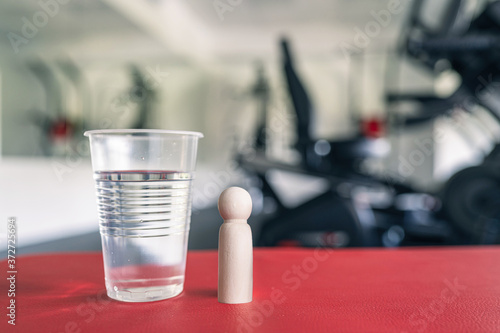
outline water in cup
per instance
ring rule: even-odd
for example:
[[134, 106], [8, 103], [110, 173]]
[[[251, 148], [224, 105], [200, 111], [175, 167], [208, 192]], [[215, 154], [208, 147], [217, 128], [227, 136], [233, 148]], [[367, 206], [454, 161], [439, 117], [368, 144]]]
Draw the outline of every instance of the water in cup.
[[180, 293], [183, 289], [188, 234], [190, 225], [190, 197], [192, 173], [169, 171], [99, 171], [94, 173], [96, 184], [100, 230], [103, 246], [106, 286], [109, 296], [119, 300], [136, 302], [157, 300], [172, 297]]

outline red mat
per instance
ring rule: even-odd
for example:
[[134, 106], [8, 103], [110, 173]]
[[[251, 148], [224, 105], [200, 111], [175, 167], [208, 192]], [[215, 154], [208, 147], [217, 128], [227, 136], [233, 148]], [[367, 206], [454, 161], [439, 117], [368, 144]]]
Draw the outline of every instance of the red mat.
[[[190, 252], [188, 258], [185, 291], [177, 298], [149, 303], [124, 303], [109, 299], [105, 293], [101, 254], [57, 254], [17, 257], [16, 291], [15, 302], [16, 309], [15, 326], [8, 324], [8, 280], [4, 277], [0, 283], [1, 317], [0, 332], [400, 332], [500, 332], [500, 247], [408, 249], [389, 250], [379, 249], [357, 250], [297, 249], [255, 249], [254, 254], [254, 302], [241, 305], [227, 305], [217, 303], [217, 251]], [[0, 266], [7, 276], [7, 261], [2, 261]]]

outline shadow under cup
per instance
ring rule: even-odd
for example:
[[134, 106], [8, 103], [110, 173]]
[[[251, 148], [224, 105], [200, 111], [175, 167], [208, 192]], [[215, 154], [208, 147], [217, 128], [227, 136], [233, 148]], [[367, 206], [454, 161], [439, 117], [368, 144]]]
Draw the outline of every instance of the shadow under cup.
[[203, 137], [202, 133], [159, 130], [96, 130], [85, 132], [85, 136], [89, 137], [96, 189], [100, 230], [102, 242], [106, 287], [108, 296], [119, 301], [138, 302], [155, 301], [173, 297], [181, 293], [183, 289], [191, 210], [191, 191], [195, 168], [198, 140]]

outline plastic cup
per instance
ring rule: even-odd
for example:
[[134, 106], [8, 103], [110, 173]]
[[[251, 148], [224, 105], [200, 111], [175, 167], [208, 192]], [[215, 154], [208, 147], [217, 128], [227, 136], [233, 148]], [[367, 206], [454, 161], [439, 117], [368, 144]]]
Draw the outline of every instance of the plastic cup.
[[90, 140], [91, 156], [96, 186], [100, 231], [102, 243], [106, 286], [108, 296], [119, 301], [138, 302], [154, 301], [174, 297], [183, 291], [187, 248], [191, 213], [191, 191], [195, 168], [198, 139], [203, 137], [202, 133], [193, 132], [158, 130], [93, 130], [84, 133]]

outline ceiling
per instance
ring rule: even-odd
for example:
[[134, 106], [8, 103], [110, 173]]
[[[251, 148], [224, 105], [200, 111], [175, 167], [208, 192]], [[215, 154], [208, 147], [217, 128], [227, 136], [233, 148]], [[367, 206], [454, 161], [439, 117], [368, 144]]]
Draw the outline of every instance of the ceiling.
[[[167, 56], [204, 61], [212, 59], [238, 61], [275, 56], [278, 38], [283, 35], [290, 36], [301, 55], [312, 57], [331, 57], [339, 54], [341, 42], [354, 43], [355, 27], [364, 30], [367, 24], [376, 21], [371, 13], [387, 9], [388, 0], [302, 0], [252, 0], [221, 0], [217, 3], [225, 4], [225, 12], [217, 11], [212, 0], [78, 0], [58, 5], [58, 10], [28, 43], [20, 46], [20, 51], [16, 56], [33, 53], [58, 54], [65, 52], [75, 57], [84, 59], [105, 58], [118, 59], [130, 57], [163, 57]], [[10, 0], [0, 2], [0, 36], [6, 36], [10, 31], [20, 35], [24, 24], [23, 17], [33, 23], [33, 16], [42, 10], [37, 1], [19, 1]], [[370, 39], [370, 49], [384, 48], [393, 42], [406, 15], [406, 10], [399, 14], [390, 16], [390, 24]], [[4, 50], [10, 51], [7, 37], [1, 38]], [[402, 1], [405, 8], [409, 7], [409, 1]]]

